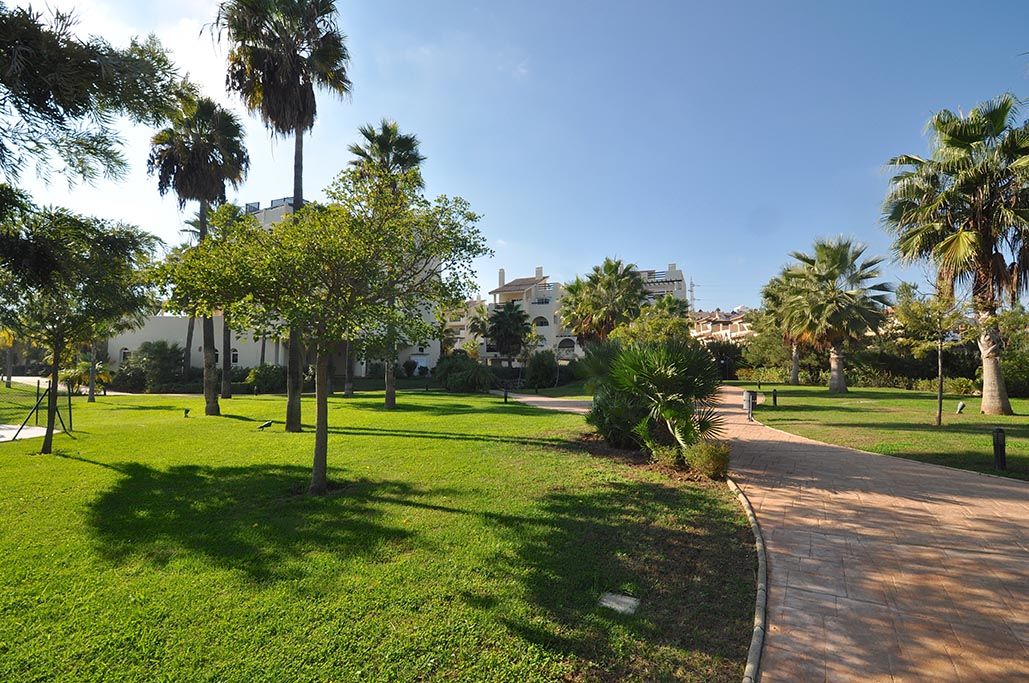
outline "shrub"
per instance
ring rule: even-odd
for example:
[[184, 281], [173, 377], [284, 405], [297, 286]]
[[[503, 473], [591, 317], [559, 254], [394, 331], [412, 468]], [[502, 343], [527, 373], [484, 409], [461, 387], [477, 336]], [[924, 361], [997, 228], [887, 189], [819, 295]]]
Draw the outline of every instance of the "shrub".
[[460, 393], [481, 393], [492, 387], [495, 381], [494, 373], [488, 368], [471, 359], [465, 355], [452, 355], [440, 359], [433, 371], [433, 378], [448, 391]]
[[788, 383], [790, 372], [788, 368], [766, 367], [759, 367], [757, 368], [741, 368], [737, 369], [736, 373], [739, 380], [751, 382], [777, 383]]
[[418, 368], [418, 362], [412, 359], [408, 359], [403, 362], [402, 366], [403, 372], [403, 376], [409, 378], [415, 376], [415, 373]]
[[600, 435], [611, 445], [617, 448], [638, 449], [641, 444], [633, 429], [646, 417], [646, 410], [638, 401], [629, 395], [602, 384], [597, 388], [590, 411], [586, 414], [586, 422], [595, 428]]
[[429, 368], [426, 366], [419, 366], [417, 369], [417, 373], [418, 377], [424, 377], [428, 376], [429, 372]]
[[163, 386], [182, 383], [183, 350], [176, 344], [169, 344], [163, 340], [142, 343], [138, 350], [125, 361], [118, 372], [112, 379], [111, 388], [129, 391], [145, 391], [151, 393], [162, 391]]
[[1002, 362], [1002, 367], [1007, 388], [1009, 395], [1013, 397], [1029, 397], [1029, 348], [1023, 347], [1016, 347], [1005, 350]]
[[286, 368], [281, 366], [266, 364], [251, 368], [244, 381], [256, 388], [257, 393], [281, 393], [286, 390], [287, 378]]
[[559, 366], [559, 372], [558, 383], [563, 385], [583, 378], [578, 359], [572, 359], [567, 363]]
[[[980, 393], [978, 384], [973, 380], [966, 378], [944, 378], [944, 393], [954, 395], [971, 396]], [[936, 394], [938, 381], [935, 377], [930, 379], [922, 379], [914, 381], [912, 388], [919, 391], [930, 392]]]
[[559, 368], [556, 356], [552, 350], [542, 350], [531, 355], [525, 369], [525, 382], [528, 387], [545, 387], [554, 386], [559, 378]]
[[683, 450], [685, 459], [690, 468], [712, 479], [723, 480], [727, 477], [731, 448], [730, 444], [723, 441], [703, 440]]

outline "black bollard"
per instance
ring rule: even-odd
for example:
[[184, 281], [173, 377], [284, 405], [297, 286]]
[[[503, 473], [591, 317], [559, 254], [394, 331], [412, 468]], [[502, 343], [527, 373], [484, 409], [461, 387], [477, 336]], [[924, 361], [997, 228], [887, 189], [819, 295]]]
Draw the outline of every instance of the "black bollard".
[[508, 389], [506, 386], [504, 389], [504, 402], [505, 404], [508, 403]]
[[773, 407], [777, 407], [777, 389], [773, 389], [772, 394], [772, 405]]
[[1006, 470], [1006, 438], [1004, 430], [998, 427], [993, 430], [993, 442], [995, 469], [1003, 471]]

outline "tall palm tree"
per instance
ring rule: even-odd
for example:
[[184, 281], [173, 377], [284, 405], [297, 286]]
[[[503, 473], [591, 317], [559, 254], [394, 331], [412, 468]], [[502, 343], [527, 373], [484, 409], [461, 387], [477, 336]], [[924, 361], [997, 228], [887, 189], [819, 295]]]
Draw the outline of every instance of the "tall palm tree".
[[[188, 201], [198, 201], [198, 241], [208, 238], [208, 211], [211, 204], [225, 201], [226, 183], [236, 187], [243, 181], [249, 166], [249, 159], [244, 143], [245, 133], [237, 117], [210, 98], [183, 98], [180, 108], [170, 116], [170, 126], [153, 135], [148, 163], [148, 172], [157, 176], [159, 192], [163, 195], [172, 190], [176, 194], [180, 208]], [[205, 314], [202, 323], [203, 336], [205, 415], [220, 415], [216, 372], [214, 323], [210, 316]]]
[[765, 284], [762, 290], [762, 306], [767, 317], [781, 333], [784, 342], [790, 347], [791, 355], [791, 365], [789, 383], [794, 386], [799, 385], [800, 339], [789, 327], [784, 324], [785, 316], [785, 305], [793, 293], [790, 286], [796, 283], [790, 280], [785, 270]]
[[490, 313], [487, 337], [492, 340], [501, 356], [507, 357], [509, 367], [513, 366], [513, 361], [521, 349], [532, 329], [528, 314], [512, 300]]
[[644, 281], [634, 264], [624, 263], [619, 259], [606, 258], [602, 264], [594, 267], [592, 271], [585, 279], [577, 277], [574, 281], [566, 286], [559, 313], [564, 324], [578, 337], [580, 344], [595, 340], [605, 340], [615, 327], [636, 317], [644, 304], [647, 294]]
[[996, 313], [1006, 294], [1010, 303], [1029, 290], [1029, 122], [1017, 123], [1019, 102], [1013, 95], [1006, 94], [977, 106], [966, 115], [945, 110], [936, 113], [929, 121], [933, 147], [931, 157], [904, 155], [891, 159], [888, 164], [901, 170], [892, 178], [883, 213], [885, 225], [895, 236], [894, 250], [906, 262], [928, 261], [935, 264], [943, 280], [952, 284], [970, 284], [973, 305], [978, 319], [983, 381], [981, 411], [986, 414], [1013, 414], [1001, 367], [1002, 340]]
[[844, 368], [844, 346], [846, 342], [860, 340], [867, 332], [878, 330], [884, 318], [884, 307], [890, 304], [888, 293], [893, 290], [887, 282], [871, 282], [880, 276], [881, 257], [863, 258], [866, 247], [842, 237], [832, 240], [816, 240], [812, 255], [794, 251], [792, 255], [798, 263], [784, 271], [783, 276], [789, 292], [782, 304], [783, 326], [791, 338], [829, 350], [830, 364], [829, 393], [845, 393], [847, 389]]
[[[294, 137], [293, 210], [298, 211], [303, 206], [303, 134], [313, 128], [317, 113], [315, 86], [343, 96], [349, 94], [352, 85], [348, 74], [349, 56], [344, 37], [336, 22], [336, 8], [333, 0], [224, 0], [220, 5], [214, 24], [219, 36], [225, 33], [231, 46], [228, 56], [227, 90], [238, 93], [250, 111], [258, 112], [266, 126], [278, 135]], [[301, 432], [302, 360], [300, 330], [290, 327], [288, 341], [286, 431]]]
[[[356, 158], [350, 161], [351, 165], [361, 169], [376, 169], [381, 172], [394, 177], [418, 168], [425, 158], [419, 151], [419, 142], [415, 134], [402, 134], [397, 123], [383, 118], [378, 129], [370, 124], [362, 126], [359, 130], [364, 142], [351, 144], [348, 149]], [[393, 409], [396, 405], [396, 381], [395, 370], [397, 355], [396, 334], [391, 328], [387, 334], [387, 353], [389, 357], [384, 364], [385, 368], [385, 409]], [[394, 308], [394, 302], [389, 301], [390, 308]], [[396, 191], [396, 184], [391, 187]]]

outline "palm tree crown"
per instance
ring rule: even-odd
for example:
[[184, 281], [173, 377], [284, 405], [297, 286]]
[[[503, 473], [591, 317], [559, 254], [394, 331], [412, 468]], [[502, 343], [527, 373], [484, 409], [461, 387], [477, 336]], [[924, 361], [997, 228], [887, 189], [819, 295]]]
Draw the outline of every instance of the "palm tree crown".
[[390, 174], [401, 173], [418, 168], [425, 158], [419, 151], [419, 141], [415, 134], [401, 134], [397, 122], [383, 119], [378, 129], [368, 123], [359, 129], [364, 142], [351, 144], [348, 149], [356, 158], [349, 162], [355, 167], [374, 166]]
[[336, 24], [336, 10], [334, 0], [225, 0], [220, 6], [214, 24], [220, 35], [224, 30], [232, 44], [228, 57], [227, 89], [240, 95], [248, 109], [259, 112], [264, 124], [282, 136], [309, 130], [313, 127], [317, 113], [315, 86], [323, 87], [340, 95], [348, 95], [352, 89], [348, 73], [349, 55], [344, 36]]
[[577, 278], [566, 286], [559, 315], [581, 342], [605, 339], [616, 326], [637, 317], [646, 299], [647, 293], [643, 279], [633, 263], [624, 263], [618, 259], [605, 258], [602, 264], [594, 267], [592, 271], [585, 279]]
[[183, 99], [181, 108], [170, 115], [170, 126], [154, 134], [147, 166], [148, 172], [157, 176], [159, 192], [163, 195], [172, 190], [176, 194], [180, 207], [189, 201], [216, 203], [225, 201], [226, 183], [238, 188], [249, 168], [249, 158], [244, 144], [245, 134], [239, 120], [234, 114], [207, 97]]
[[521, 349], [527, 336], [531, 333], [532, 329], [528, 314], [513, 301], [508, 301], [501, 307], [497, 308], [490, 314], [488, 332], [487, 337], [493, 341], [499, 353], [508, 358], [510, 363]]

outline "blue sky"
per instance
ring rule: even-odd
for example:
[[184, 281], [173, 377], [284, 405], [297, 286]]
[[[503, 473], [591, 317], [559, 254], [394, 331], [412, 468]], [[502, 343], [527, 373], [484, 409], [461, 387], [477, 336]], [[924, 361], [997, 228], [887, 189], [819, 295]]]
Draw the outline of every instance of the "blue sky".
[[[509, 277], [530, 274], [537, 264], [558, 279], [569, 279], [610, 255], [653, 269], [675, 261], [697, 284], [698, 307], [757, 305], [760, 287], [787, 259], [788, 251], [807, 248], [816, 236], [853, 235], [884, 255], [891, 244], [878, 221], [888, 176], [882, 164], [894, 154], [926, 151], [925, 122], [939, 108], [965, 109], [1005, 91], [1029, 95], [1029, 2], [986, 2], [971, 22], [967, 3], [931, 2], [474, 2], [438, 1], [337, 2], [352, 54], [353, 97], [345, 102], [320, 94], [320, 115], [306, 152], [305, 195], [315, 198], [345, 164], [358, 126], [388, 116], [422, 139], [428, 192], [463, 195], [484, 217], [481, 226], [497, 255], [478, 264], [483, 291], [495, 286], [497, 267], [505, 267]], [[64, 0], [50, 5], [76, 8], [82, 33], [99, 32], [120, 44], [133, 34], [156, 32], [202, 87], [246, 116], [238, 102], [223, 94], [224, 51], [199, 30], [212, 19], [217, 3], [207, 0], [148, 3], [108, 0]], [[126, 128], [126, 153], [134, 169], [125, 182], [69, 187], [30, 182], [38, 200], [139, 224], [172, 243], [191, 207], [180, 213], [173, 199], [159, 197], [144, 168], [150, 129]], [[253, 168], [235, 201], [268, 201], [291, 193], [291, 143], [272, 140], [253, 117], [247, 125]], [[906, 271], [908, 279], [922, 279], [918, 269]]]

